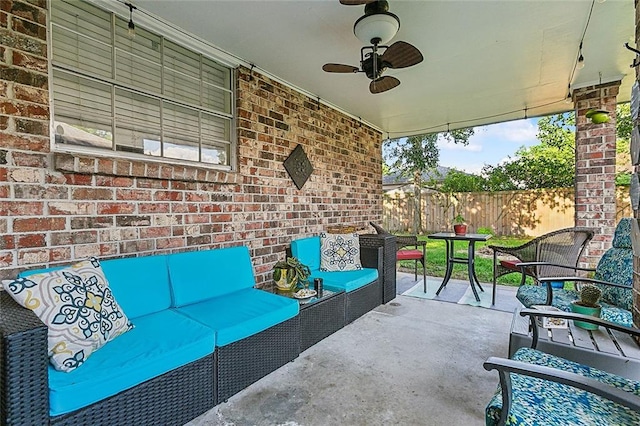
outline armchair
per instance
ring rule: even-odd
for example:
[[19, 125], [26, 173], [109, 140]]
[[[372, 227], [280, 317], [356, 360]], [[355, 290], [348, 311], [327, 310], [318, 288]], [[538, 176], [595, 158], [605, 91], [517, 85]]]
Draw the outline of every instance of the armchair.
[[[417, 235], [411, 235], [407, 236], [401, 235], [395, 235], [396, 239], [396, 261], [407, 260], [414, 260], [414, 278], [417, 282], [417, 268], [418, 262], [422, 263], [423, 277], [423, 284], [425, 294], [426, 292], [426, 241], [422, 241], [418, 240]], [[375, 229], [378, 234], [390, 234], [387, 230], [372, 222], [370, 222], [371, 226]]]
[[[586, 246], [594, 236], [595, 230], [590, 228], [581, 228], [577, 227], [561, 229], [538, 237], [522, 245], [514, 247], [506, 247], [494, 245], [488, 245], [493, 251], [493, 297], [492, 304], [495, 304], [496, 282], [498, 277], [512, 273], [522, 273], [520, 287], [524, 285], [527, 276], [532, 277], [537, 284], [542, 277], [562, 276], [566, 274], [565, 266], [575, 268]], [[511, 256], [515, 260], [500, 259], [499, 254]]]
[[[535, 350], [537, 339], [533, 339], [531, 348], [519, 348], [510, 359], [490, 358], [483, 364], [486, 371], [497, 370], [500, 378], [500, 385], [487, 406], [485, 412], [487, 425], [529, 425], [532, 419], [536, 419], [536, 424], [609, 425], [640, 424], [640, 382], [636, 379], [631, 379], [595, 368], [580, 362], [571, 361], [562, 357]], [[614, 331], [626, 333], [636, 338], [640, 337], [640, 329], [622, 327], [595, 317], [569, 313], [555, 313], [548, 311], [522, 310], [521, 315], [530, 315], [531, 321], [535, 321], [534, 317], [555, 317], [590, 322]]]
[[[562, 271], [572, 271], [573, 275], [560, 272], [557, 276], [548, 276], [537, 278], [541, 285], [533, 286], [525, 285], [518, 288], [517, 297], [526, 308], [535, 305], [551, 305], [567, 312], [571, 312], [571, 301], [578, 299], [578, 291], [561, 288], [553, 288], [550, 282], [559, 282], [574, 281], [578, 290], [581, 283], [593, 283], [603, 291], [600, 303], [602, 307], [601, 317], [608, 321], [628, 327], [632, 326], [632, 305], [633, 253], [631, 239], [631, 227], [633, 218], [623, 218], [617, 225], [612, 243], [612, 247], [604, 253], [595, 269], [565, 266], [547, 262], [525, 262], [517, 265], [523, 270], [533, 267], [543, 267], [550, 266]], [[593, 278], [576, 276], [577, 271], [587, 271], [594, 272]]]

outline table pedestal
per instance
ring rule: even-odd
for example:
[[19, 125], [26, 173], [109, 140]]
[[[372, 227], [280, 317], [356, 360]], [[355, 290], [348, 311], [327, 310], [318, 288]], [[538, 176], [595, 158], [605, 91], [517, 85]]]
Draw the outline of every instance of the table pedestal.
[[[453, 267], [455, 263], [467, 265], [469, 280], [475, 299], [479, 302], [480, 300], [476, 286], [480, 291], [485, 292], [480, 284], [475, 271], [475, 241], [486, 241], [492, 236], [487, 234], [473, 234], [457, 235], [453, 233], [437, 233], [428, 236], [428, 238], [444, 240], [446, 245], [446, 259], [447, 263], [445, 276], [442, 283], [435, 294], [438, 295], [446, 286], [452, 275]], [[454, 247], [455, 241], [466, 241], [468, 244], [468, 253], [466, 258], [456, 257]]]

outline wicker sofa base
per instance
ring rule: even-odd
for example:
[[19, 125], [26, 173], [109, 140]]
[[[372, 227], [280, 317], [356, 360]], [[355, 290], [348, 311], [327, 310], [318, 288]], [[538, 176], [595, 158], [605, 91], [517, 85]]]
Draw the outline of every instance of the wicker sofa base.
[[302, 352], [343, 327], [346, 321], [346, 292], [341, 292], [331, 297], [308, 306], [302, 306], [300, 312], [300, 351]]
[[217, 362], [217, 395], [216, 404], [227, 401], [230, 397], [263, 377], [296, 358], [300, 352], [300, 323], [299, 316], [297, 316], [239, 341], [217, 348], [218, 357]]
[[351, 292], [348, 292], [346, 296], [346, 324], [350, 323], [381, 304], [381, 298], [382, 296], [380, 278]]
[[141, 426], [170, 425], [181, 426], [215, 406], [215, 353], [168, 372], [109, 398], [72, 413], [52, 418], [50, 425], [90, 425], [94, 426], [129, 425]]

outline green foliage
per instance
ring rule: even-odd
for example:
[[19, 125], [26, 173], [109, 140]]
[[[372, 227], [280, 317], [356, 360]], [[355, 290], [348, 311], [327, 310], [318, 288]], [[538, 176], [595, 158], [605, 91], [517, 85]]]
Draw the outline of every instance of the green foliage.
[[287, 270], [286, 279], [288, 284], [294, 285], [297, 282], [304, 282], [311, 275], [310, 268], [302, 263], [296, 257], [289, 257], [285, 260], [276, 262], [273, 269], [273, 279], [276, 281], [280, 281], [282, 270]]
[[456, 224], [464, 224], [465, 222], [465, 220], [463, 216], [459, 214], [458, 214], [453, 218], [453, 222]]
[[385, 159], [392, 169], [406, 176], [410, 176], [418, 173], [421, 175], [425, 172], [437, 166], [439, 159], [439, 150], [437, 144], [438, 139], [441, 138], [455, 143], [468, 144], [468, 139], [475, 133], [473, 128], [453, 130], [448, 132], [411, 136], [406, 138], [392, 139], [385, 142]]
[[633, 127], [633, 122], [631, 116], [630, 107], [630, 103], [628, 102], [626, 103], [617, 105], [616, 114], [616, 135], [617, 139], [630, 140]]
[[477, 233], [480, 234], [484, 234], [495, 235], [495, 234], [492, 228], [488, 227], [480, 227], [477, 229]]
[[631, 184], [631, 178], [632, 174], [629, 172], [623, 172], [616, 174], [615, 181], [616, 185], [627, 185], [627, 186]]
[[481, 192], [487, 190], [487, 184], [486, 179], [481, 176], [466, 173], [453, 169], [446, 175], [439, 188], [440, 191], [452, 193], [455, 192]]

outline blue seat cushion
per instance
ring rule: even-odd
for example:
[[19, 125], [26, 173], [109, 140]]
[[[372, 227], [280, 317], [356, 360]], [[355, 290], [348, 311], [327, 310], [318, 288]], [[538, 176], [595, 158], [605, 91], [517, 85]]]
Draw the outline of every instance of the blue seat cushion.
[[241, 290], [195, 304], [175, 308], [176, 311], [213, 329], [216, 333], [216, 346], [224, 346], [258, 333], [296, 316], [299, 311], [299, 304], [297, 300], [273, 294], [260, 290], [251, 288]]
[[346, 292], [350, 292], [362, 287], [378, 279], [378, 270], [371, 268], [364, 268], [359, 270], [327, 272], [317, 270], [312, 272], [310, 279], [311, 281], [315, 278], [323, 278], [323, 287], [332, 290], [345, 290]]
[[253, 288], [255, 281], [252, 264], [248, 248], [244, 246], [179, 253], [169, 255], [168, 260], [170, 279], [173, 295], [173, 307], [180, 307], [235, 292], [241, 289]]
[[74, 411], [133, 387], [141, 383], [213, 353], [215, 348], [215, 333], [209, 328], [193, 320], [170, 310], [166, 310], [136, 318], [135, 328], [113, 340], [94, 353], [82, 366], [69, 373], [57, 371], [50, 366], [48, 370], [50, 394], [50, 416], [56, 416]]
[[101, 265], [115, 298], [129, 318], [134, 318], [167, 309], [171, 306], [171, 291], [167, 263], [167, 255], [155, 255], [154, 256], [134, 257], [100, 261]]
[[[558, 383], [516, 374], [511, 374], [512, 402], [507, 424], [513, 425], [640, 425], [640, 413], [585, 391]], [[588, 377], [635, 394], [640, 396], [640, 382], [634, 381], [529, 348], [521, 348], [513, 355], [512, 359], [526, 363], [550, 367]], [[502, 409], [500, 386], [486, 408], [486, 425], [496, 425]]]

